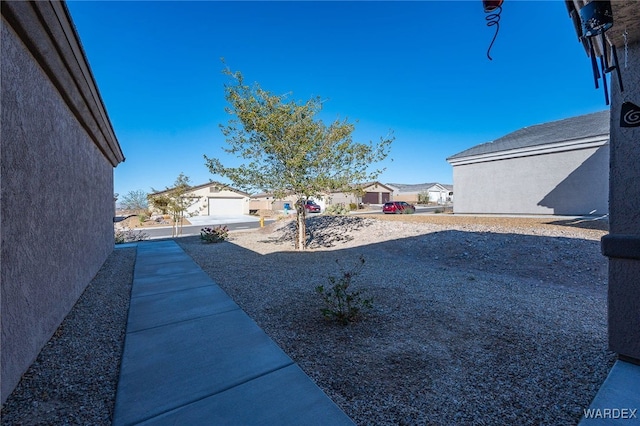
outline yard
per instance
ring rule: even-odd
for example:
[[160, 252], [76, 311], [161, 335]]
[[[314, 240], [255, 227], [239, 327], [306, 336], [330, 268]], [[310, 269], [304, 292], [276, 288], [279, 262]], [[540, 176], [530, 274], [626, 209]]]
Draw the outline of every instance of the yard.
[[[196, 237], [177, 241], [212, 278], [296, 361], [341, 408], [359, 424], [576, 424], [615, 360], [607, 350], [606, 329], [607, 260], [600, 254], [599, 238], [606, 233], [603, 222], [404, 215], [390, 218], [318, 217], [309, 222], [312, 252], [292, 252], [293, 227], [280, 223], [259, 232], [235, 234], [230, 244], [202, 245]], [[364, 320], [345, 327], [325, 321], [320, 312], [322, 304], [314, 288], [340, 272], [336, 260], [348, 269], [362, 254], [367, 262], [355, 286], [374, 299], [373, 307]]]
[[[308, 221], [312, 250], [303, 253], [292, 251], [293, 231], [291, 223], [281, 221], [258, 231], [232, 233], [230, 242], [205, 245], [196, 236], [176, 240], [227, 293], [266, 331], [357, 424], [576, 424], [614, 363], [614, 354], [607, 351], [606, 320], [607, 261], [600, 253], [599, 238], [606, 233], [606, 222], [541, 219], [408, 215], [390, 216], [316, 216]], [[115, 250], [2, 408], [2, 424], [110, 424], [122, 346], [135, 253], [133, 248]], [[336, 259], [348, 270], [362, 254], [366, 263], [354, 286], [373, 298], [373, 307], [363, 320], [344, 327], [324, 320], [320, 312], [323, 303], [313, 289], [340, 271]]]

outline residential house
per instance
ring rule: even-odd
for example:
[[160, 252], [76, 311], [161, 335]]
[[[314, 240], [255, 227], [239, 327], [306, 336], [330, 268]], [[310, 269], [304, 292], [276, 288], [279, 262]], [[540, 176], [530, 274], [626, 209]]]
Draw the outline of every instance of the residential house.
[[0, 44], [2, 63], [0, 76], [1, 122], [0, 138], [2, 142], [1, 169], [1, 220], [2, 235], [1, 258], [1, 383], [0, 400], [4, 403], [24, 373], [59, 326], [114, 248], [114, 197], [113, 170], [124, 158], [73, 23], [65, 3], [53, 1], [3, 1], [1, 9]]
[[522, 128], [490, 142], [475, 146], [452, 156], [446, 160], [452, 165], [456, 195], [453, 213], [467, 213], [585, 215], [605, 215], [608, 211], [609, 125], [609, 110]]
[[[191, 187], [183, 196], [186, 207], [186, 216], [218, 216], [245, 215], [249, 214], [250, 207], [249, 202], [250, 198], [248, 193], [232, 188], [224, 184], [216, 182], [211, 182]], [[149, 194], [149, 199], [169, 194], [173, 189], [169, 189]]]
[[[394, 189], [379, 182], [369, 182], [364, 184], [354, 185], [354, 191], [338, 191], [329, 193], [319, 196], [310, 198], [320, 205], [323, 211], [327, 206], [341, 204], [347, 206], [365, 204], [382, 204], [390, 200]], [[276, 199], [272, 193], [259, 193], [251, 196], [250, 207], [251, 211], [262, 209], [266, 209], [276, 211], [284, 209], [285, 204], [289, 204], [292, 208], [296, 200], [296, 196], [292, 195], [287, 196], [281, 199]]]
[[427, 202], [441, 204], [445, 204], [452, 201], [453, 197], [453, 185], [450, 185], [435, 183], [409, 184], [389, 183], [386, 185], [394, 189], [392, 197], [393, 201], [404, 201], [412, 204], [416, 204], [420, 202]]

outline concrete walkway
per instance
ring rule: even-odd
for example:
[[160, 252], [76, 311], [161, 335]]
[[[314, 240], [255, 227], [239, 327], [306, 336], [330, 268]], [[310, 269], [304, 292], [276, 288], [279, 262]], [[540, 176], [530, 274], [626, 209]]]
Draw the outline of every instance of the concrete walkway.
[[298, 425], [337, 425], [353, 423], [323, 392], [208, 276], [174, 241], [138, 243], [127, 331], [118, 387], [113, 425], [147, 424], [152, 425], [219, 425], [223, 424]]

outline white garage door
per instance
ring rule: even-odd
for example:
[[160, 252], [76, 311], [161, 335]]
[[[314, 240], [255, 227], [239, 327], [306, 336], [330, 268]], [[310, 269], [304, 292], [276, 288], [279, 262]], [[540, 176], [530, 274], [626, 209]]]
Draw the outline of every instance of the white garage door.
[[208, 214], [211, 215], [225, 216], [232, 215], [239, 215], [243, 214], [243, 202], [244, 202], [242, 198], [216, 198], [210, 197], [208, 201]]

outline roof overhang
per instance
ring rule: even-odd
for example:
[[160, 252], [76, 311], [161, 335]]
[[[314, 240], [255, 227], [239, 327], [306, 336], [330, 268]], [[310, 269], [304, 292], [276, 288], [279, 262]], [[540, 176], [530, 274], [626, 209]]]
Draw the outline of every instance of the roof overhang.
[[566, 152], [599, 147], [605, 145], [609, 142], [609, 134], [605, 134], [596, 136], [541, 145], [520, 148], [470, 156], [450, 159], [446, 160], [453, 166], [457, 166], [518, 158], [549, 154]]
[[64, 3], [56, 1], [3, 1], [1, 9], [2, 16], [24, 44], [30, 53], [44, 71], [80, 124], [85, 130], [96, 146], [114, 167], [119, 163], [124, 161], [124, 156], [114, 131], [70, 15]]

